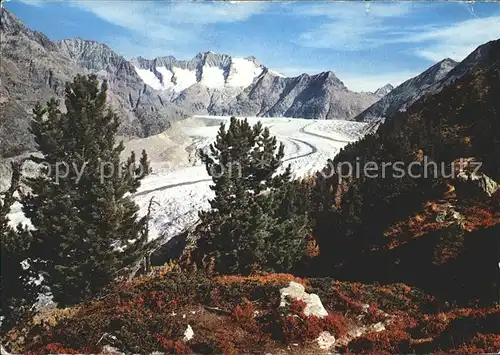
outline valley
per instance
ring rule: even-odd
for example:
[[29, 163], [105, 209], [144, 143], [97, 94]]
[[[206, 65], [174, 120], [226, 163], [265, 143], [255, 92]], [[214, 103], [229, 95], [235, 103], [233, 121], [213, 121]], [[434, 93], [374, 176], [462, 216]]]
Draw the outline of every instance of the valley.
[[[151, 197], [157, 203], [153, 209], [151, 230], [150, 235], [152, 239], [162, 236], [165, 241], [180, 232], [186, 227], [195, 222], [199, 210], [209, 208], [208, 200], [214, 197], [209, 187], [212, 181], [200, 161], [189, 163], [185, 161], [178, 167], [170, 171], [161, 168], [163, 162], [152, 160], [153, 173], [144, 180], [139, 190], [133, 197], [145, 214]], [[284, 167], [290, 164], [294, 178], [303, 178], [323, 168], [327, 160], [347, 144], [358, 139], [365, 124], [356, 122], [340, 121], [321, 121], [292, 118], [265, 118], [249, 117], [248, 121], [253, 124], [260, 120], [264, 127], [269, 127], [271, 134], [276, 136], [285, 146], [285, 152]], [[188, 149], [192, 151], [206, 148], [214, 141], [221, 122], [228, 122], [229, 117], [215, 116], [196, 116], [185, 123], [188, 127], [183, 132], [194, 141]], [[197, 122], [196, 126], [191, 122]], [[155, 165], [159, 170], [155, 171]]]

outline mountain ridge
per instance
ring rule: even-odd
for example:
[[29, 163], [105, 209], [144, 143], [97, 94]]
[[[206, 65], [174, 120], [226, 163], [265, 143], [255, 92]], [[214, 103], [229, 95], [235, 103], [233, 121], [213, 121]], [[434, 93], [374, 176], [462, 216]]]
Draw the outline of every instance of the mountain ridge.
[[[139, 57], [128, 60], [105, 44], [79, 37], [53, 40], [41, 33], [30, 29], [5, 8], [1, 8], [2, 49], [5, 54], [0, 67], [3, 86], [0, 90], [0, 105], [6, 117], [0, 126], [0, 156], [7, 156], [35, 148], [28, 130], [31, 110], [37, 100], [46, 101], [52, 97], [60, 99], [64, 96], [64, 85], [76, 75], [94, 73], [102, 80], [109, 81], [108, 100], [110, 105], [122, 118], [119, 133], [126, 136], [144, 137], [158, 133], [169, 127], [170, 122], [197, 114], [220, 114], [250, 116], [277, 116], [328, 119], [350, 119], [380, 98], [373, 93], [358, 93], [349, 91], [333, 72], [326, 72], [289, 78], [285, 77], [265, 66], [252, 56], [241, 58], [209, 51], [201, 52], [190, 60], [179, 60], [172, 56], [164, 56], [151, 59]], [[253, 87], [260, 79], [261, 84], [267, 81], [269, 76], [276, 84]], [[248, 92], [255, 92], [258, 102], [248, 102]], [[262, 104], [260, 96], [269, 96], [269, 104]], [[347, 98], [348, 104], [342, 104], [343, 97]], [[265, 92], [266, 88], [278, 92]]]
[[369, 121], [378, 119], [395, 114], [399, 110], [409, 106], [419, 98], [428, 92], [428, 88], [438, 82], [458, 63], [448, 58], [446, 58], [430, 67], [420, 74], [407, 80], [389, 92], [378, 101], [354, 118], [358, 121]]
[[423, 96], [435, 94], [439, 92], [445, 87], [472, 71], [481, 68], [486, 68], [490, 67], [500, 59], [500, 39], [487, 42], [479, 46], [465, 58], [461, 62], [457, 62], [450, 58], [446, 58], [430, 67], [422, 73], [404, 82], [390, 92], [379, 101], [366, 109], [354, 118], [357, 121], [371, 121], [382, 120], [392, 117], [399, 111], [404, 110]]
[[96, 73], [101, 80], [107, 80], [109, 85], [108, 97], [110, 106], [123, 118], [119, 133], [126, 136], [144, 137], [158, 133], [169, 127], [170, 122], [197, 114], [273, 117], [294, 117], [370, 121], [395, 112], [409, 105], [435, 87], [438, 82], [447, 85], [442, 79], [451, 72], [459, 76], [481, 61], [485, 54], [473, 54], [460, 66], [450, 59], [445, 59], [418, 76], [410, 79], [396, 88], [386, 85], [373, 92], [353, 92], [331, 71], [287, 77], [283, 76], [262, 64], [253, 55], [242, 58], [210, 51], [200, 52], [189, 60], [180, 60], [170, 55], [149, 59], [138, 57], [128, 60], [105, 44], [80, 37], [53, 41], [42, 33], [31, 30], [3, 7], [1, 13], [2, 48], [6, 54], [0, 64], [2, 84], [0, 91], [0, 104], [6, 116], [0, 127], [0, 140], [4, 147], [0, 151], [0, 156], [10, 155], [19, 151], [32, 150], [34, 145], [28, 132], [31, 110], [36, 100], [45, 101], [54, 96], [61, 99], [64, 94], [64, 83], [71, 80], [77, 74]]

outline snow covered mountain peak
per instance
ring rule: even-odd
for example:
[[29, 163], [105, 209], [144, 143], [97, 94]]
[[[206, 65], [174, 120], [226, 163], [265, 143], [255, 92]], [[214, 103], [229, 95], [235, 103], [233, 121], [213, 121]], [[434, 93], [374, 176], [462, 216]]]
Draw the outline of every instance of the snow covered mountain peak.
[[387, 84], [382, 87], [381, 87], [374, 92], [374, 94], [378, 96], [378, 97], [382, 97], [386, 95], [394, 89], [394, 88], [391, 84]]
[[147, 85], [156, 90], [167, 91], [179, 93], [195, 84], [201, 84], [210, 89], [239, 88], [243, 88], [251, 85], [256, 78], [262, 73], [265, 68], [253, 57], [240, 58], [208, 51], [198, 53], [192, 60], [179, 60], [172, 56], [162, 57], [158, 57], [152, 60], [148, 60], [141, 57], [132, 60], [137, 73]]

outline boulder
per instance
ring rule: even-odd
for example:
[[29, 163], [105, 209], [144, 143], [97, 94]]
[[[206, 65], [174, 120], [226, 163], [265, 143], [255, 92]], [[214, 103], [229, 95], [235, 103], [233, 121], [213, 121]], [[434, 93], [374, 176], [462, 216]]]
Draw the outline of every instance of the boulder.
[[11, 355], [11, 354], [7, 352], [3, 346], [4, 345], [0, 345], [0, 354], [3, 355]]
[[280, 290], [281, 300], [280, 307], [284, 307], [287, 303], [286, 298], [287, 296], [291, 298], [305, 302], [306, 306], [304, 312], [305, 315], [308, 316], [312, 315], [321, 318], [327, 317], [328, 313], [324, 307], [318, 295], [314, 294], [310, 294], [306, 292], [304, 286], [296, 282], [292, 281], [289, 286]]
[[125, 353], [120, 351], [120, 350], [116, 348], [109, 345], [104, 345], [102, 351], [103, 354], [112, 355], [124, 355]]
[[384, 323], [380, 322], [379, 323], [373, 324], [371, 327], [373, 331], [378, 332], [384, 331], [386, 329]]
[[479, 174], [474, 174], [473, 172], [461, 171], [457, 176], [457, 180], [464, 182], [469, 182], [475, 186], [480, 190], [490, 197], [494, 195], [499, 188], [498, 183], [486, 175], [481, 173]]
[[191, 326], [190, 327], [189, 323], [184, 333], [184, 337], [183, 339], [184, 341], [188, 341], [192, 339], [194, 336], [194, 332]]
[[334, 344], [336, 340], [334, 336], [330, 334], [331, 333], [327, 331], [323, 331], [316, 340], [318, 344], [318, 345], [321, 349], [326, 350], [330, 349]]

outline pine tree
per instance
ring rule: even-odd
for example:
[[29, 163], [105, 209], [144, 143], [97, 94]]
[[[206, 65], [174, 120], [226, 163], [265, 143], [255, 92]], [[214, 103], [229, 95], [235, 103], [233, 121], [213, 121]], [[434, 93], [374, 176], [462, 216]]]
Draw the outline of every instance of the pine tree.
[[15, 230], [9, 226], [8, 214], [12, 205], [15, 201], [14, 193], [18, 190], [20, 178], [20, 171], [22, 163], [12, 162], [12, 175], [10, 188], [5, 192], [0, 195], [0, 222], [1, 256], [0, 291], [1, 299], [1, 314], [4, 318], [2, 322], [2, 331], [7, 330], [29, 315], [33, 305], [36, 301], [40, 288], [32, 281], [37, 276], [32, 268], [27, 268], [25, 263], [29, 261], [29, 251], [31, 240], [30, 234], [20, 226]]
[[58, 103], [53, 99], [44, 108], [38, 103], [35, 108], [31, 129], [43, 158], [31, 158], [42, 167], [38, 177], [26, 179], [31, 192], [22, 199], [23, 211], [33, 224], [34, 251], [38, 261], [35, 266], [44, 276], [44, 281], [50, 288], [56, 302], [61, 306], [72, 304], [93, 297], [115, 279], [118, 271], [127, 266], [124, 261], [130, 262], [130, 251], [136, 254], [147, 239], [147, 217], [138, 219], [138, 208], [129, 195], [137, 190], [141, 180], [150, 170], [145, 152], [140, 163], [136, 164], [134, 153], [125, 163], [119, 159], [124, 147], [122, 143], [116, 144], [115, 137], [119, 124], [119, 117], [106, 106], [107, 82], [100, 85], [95, 75], [83, 76], [78, 74], [72, 83], [66, 83], [65, 98], [66, 113], [60, 112]]
[[293, 234], [294, 220], [286, 220], [285, 216], [279, 216], [279, 208], [285, 196], [284, 192], [290, 181], [290, 166], [281, 174], [277, 173], [284, 155], [284, 147], [281, 143], [278, 148], [276, 137], [272, 137], [267, 128], [263, 129], [260, 122], [252, 127], [247, 120], [238, 120], [232, 116], [228, 131], [222, 123], [215, 142], [210, 146], [208, 154], [200, 150], [200, 156], [214, 182], [211, 188], [215, 193], [215, 198], [210, 201], [212, 210], [200, 212], [201, 222], [197, 229], [199, 236], [197, 247], [198, 254], [213, 257], [216, 262], [216, 271], [223, 273], [249, 273], [260, 269], [269, 270], [289, 270], [304, 253], [304, 234], [300, 230]]

